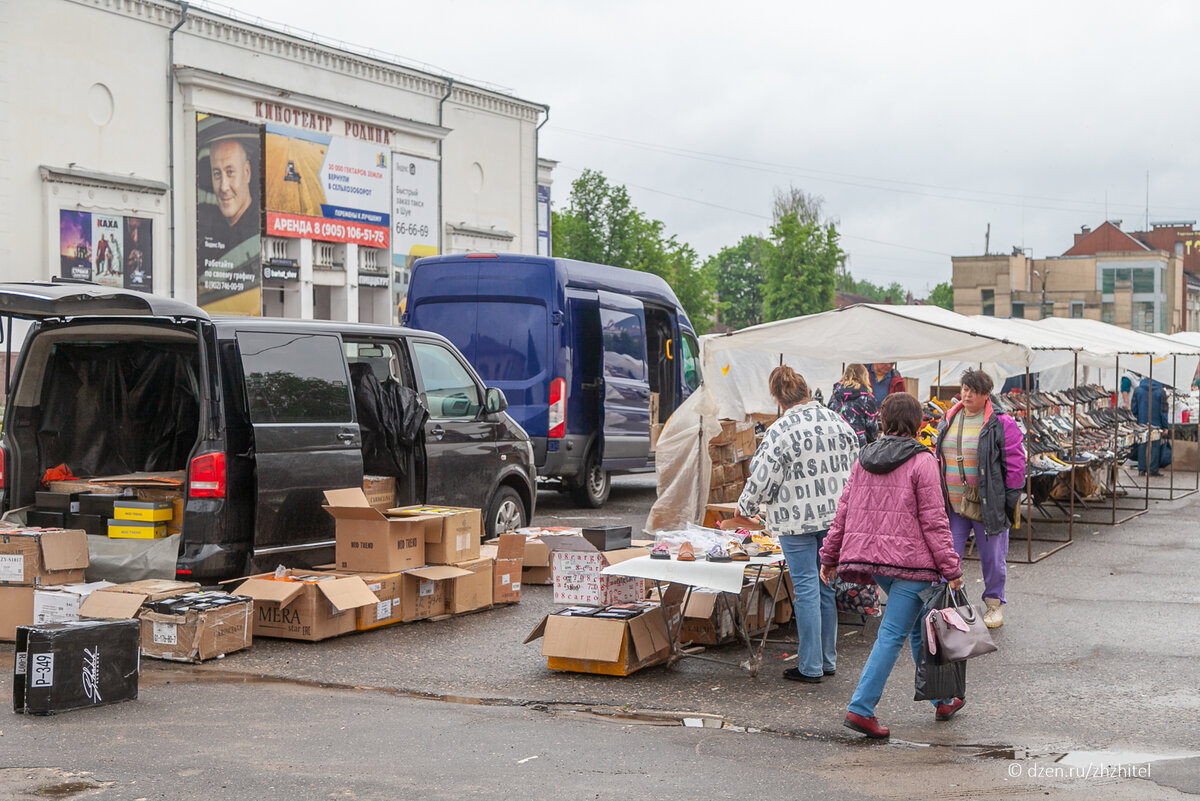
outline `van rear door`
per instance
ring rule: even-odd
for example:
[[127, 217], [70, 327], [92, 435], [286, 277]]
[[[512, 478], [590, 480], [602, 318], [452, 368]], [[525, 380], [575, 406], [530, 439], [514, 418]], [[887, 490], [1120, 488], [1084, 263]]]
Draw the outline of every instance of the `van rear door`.
[[649, 451], [649, 407], [650, 391], [646, 366], [645, 312], [641, 302], [626, 296], [599, 290], [601, 337], [603, 346], [602, 365], [603, 390], [601, 411], [603, 450], [602, 466], [605, 470], [636, 469], [645, 466]]
[[245, 384], [245, 396], [253, 431], [257, 496], [254, 546], [256, 555], [282, 550], [333, 544], [334, 519], [322, 509], [324, 489], [362, 486], [363, 475], [360, 430], [355, 418], [347, 364], [340, 339], [332, 334], [285, 331], [242, 330], [236, 336]]

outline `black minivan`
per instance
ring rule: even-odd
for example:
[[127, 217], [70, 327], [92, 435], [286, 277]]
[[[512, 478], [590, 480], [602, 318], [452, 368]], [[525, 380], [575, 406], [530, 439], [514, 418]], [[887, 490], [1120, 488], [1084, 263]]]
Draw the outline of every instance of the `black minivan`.
[[339, 322], [215, 316], [178, 299], [92, 285], [31, 283], [0, 285], [0, 316], [32, 321], [11, 379], [0, 439], [0, 486], [5, 510], [32, 504], [47, 470], [63, 464], [80, 477], [182, 470], [185, 500], [177, 574], [203, 582], [283, 563], [309, 567], [332, 560], [333, 518], [322, 510], [323, 490], [362, 485], [365, 461], [369, 473], [393, 465], [397, 505], [428, 503], [482, 508], [485, 537], [529, 523], [537, 496], [532, 448], [527, 433], [505, 411], [508, 403], [500, 389], [486, 388], [458, 350], [440, 335], [388, 326]]

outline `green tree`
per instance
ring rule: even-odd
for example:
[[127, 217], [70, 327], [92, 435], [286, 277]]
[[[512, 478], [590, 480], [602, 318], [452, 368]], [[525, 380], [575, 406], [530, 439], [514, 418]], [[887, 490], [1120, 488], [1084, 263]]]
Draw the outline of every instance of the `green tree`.
[[949, 282], [944, 282], [935, 286], [926, 299], [926, 303], [942, 307], [952, 311], [954, 307], [953, 298], [953, 285]]
[[699, 334], [707, 331], [715, 312], [716, 285], [713, 271], [700, 264], [697, 253], [688, 245], [665, 235], [663, 222], [649, 218], [634, 206], [625, 187], [610, 183], [601, 172], [586, 170], [573, 183], [567, 206], [562, 213], [553, 213], [553, 253], [557, 256], [654, 273], [664, 279], [672, 288]]
[[768, 244], [761, 236], [746, 235], [737, 245], [724, 248], [706, 262], [705, 266], [715, 277], [716, 288], [720, 306], [720, 320], [734, 329], [762, 323], [762, 285], [764, 278], [762, 259], [763, 248]]
[[829, 310], [835, 306], [835, 276], [844, 259], [835, 225], [831, 222], [801, 221], [795, 210], [785, 213], [771, 228], [771, 239], [764, 250], [763, 319], [770, 321]]

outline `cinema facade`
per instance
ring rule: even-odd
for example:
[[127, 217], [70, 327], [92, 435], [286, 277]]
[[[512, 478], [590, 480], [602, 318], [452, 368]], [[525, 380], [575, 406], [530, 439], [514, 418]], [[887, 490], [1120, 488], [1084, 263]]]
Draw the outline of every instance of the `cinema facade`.
[[538, 158], [538, 130], [549, 108], [477, 85], [166, 0], [17, 0], [0, 6], [0, 72], [21, 77], [0, 86], [0, 250], [5, 280], [80, 279], [179, 297], [220, 313], [379, 322], [394, 322], [412, 261], [426, 254], [475, 251], [548, 253], [551, 161]]

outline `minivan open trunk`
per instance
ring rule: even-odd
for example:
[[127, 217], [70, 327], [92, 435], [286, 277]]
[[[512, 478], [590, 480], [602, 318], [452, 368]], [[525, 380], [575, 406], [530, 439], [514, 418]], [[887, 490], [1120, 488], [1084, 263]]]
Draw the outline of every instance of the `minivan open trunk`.
[[10, 412], [8, 435], [17, 452], [10, 455], [11, 507], [32, 503], [47, 470], [64, 464], [74, 476], [85, 478], [143, 472], [185, 471], [199, 435], [199, 355], [195, 335], [182, 328], [120, 323], [46, 327], [28, 342]]

